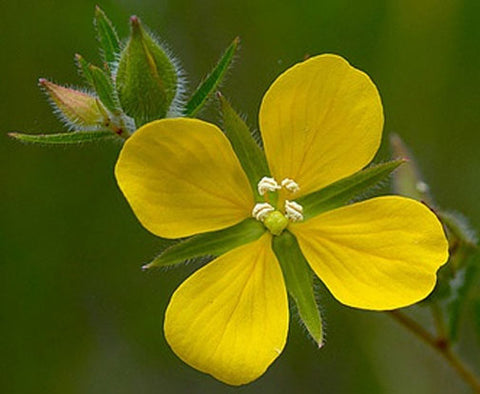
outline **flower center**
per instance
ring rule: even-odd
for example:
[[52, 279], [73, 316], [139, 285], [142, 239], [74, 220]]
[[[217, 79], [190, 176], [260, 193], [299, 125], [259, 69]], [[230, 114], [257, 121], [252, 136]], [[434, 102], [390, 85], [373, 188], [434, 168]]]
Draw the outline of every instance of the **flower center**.
[[[257, 186], [258, 192], [264, 198], [264, 202], [256, 204], [252, 211], [252, 216], [263, 223], [266, 228], [274, 235], [280, 235], [290, 222], [297, 222], [303, 220], [303, 207], [295, 201], [291, 201], [285, 198], [290, 194], [296, 193], [300, 190], [299, 185], [292, 179], [286, 178], [279, 184], [274, 178], [268, 177], [263, 177], [259, 182]], [[280, 201], [284, 202], [283, 206], [277, 208], [272, 201]], [[283, 193], [284, 194], [280, 200], [278, 195]]]

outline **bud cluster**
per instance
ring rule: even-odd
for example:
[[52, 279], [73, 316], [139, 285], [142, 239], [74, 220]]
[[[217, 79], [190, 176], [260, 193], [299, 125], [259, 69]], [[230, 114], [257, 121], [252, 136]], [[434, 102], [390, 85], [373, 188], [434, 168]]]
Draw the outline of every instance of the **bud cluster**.
[[[126, 140], [138, 128], [146, 123], [167, 117], [194, 116], [204, 105], [223, 79], [237, 49], [239, 41], [235, 39], [210, 74], [204, 80], [188, 100], [184, 100], [185, 92], [185, 79], [177, 61], [173, 57], [143, 25], [137, 16], [130, 17], [130, 37], [124, 42], [120, 41], [115, 28], [104, 12], [97, 5], [95, 13], [94, 23], [102, 61], [101, 67], [91, 64], [80, 55], [75, 55], [75, 61], [79, 72], [88, 86], [80, 89], [76, 89], [56, 84], [43, 78], [39, 79], [39, 85], [46, 94], [56, 113], [69, 129], [77, 132], [88, 133], [89, 139], [102, 138], [106, 135], [119, 136]], [[77, 133], [64, 134], [36, 135], [32, 136], [18, 133], [10, 133], [16, 139], [48, 143], [53, 141], [67, 143], [84, 141], [85, 138]], [[71, 134], [76, 134], [78, 138], [72, 138]]]

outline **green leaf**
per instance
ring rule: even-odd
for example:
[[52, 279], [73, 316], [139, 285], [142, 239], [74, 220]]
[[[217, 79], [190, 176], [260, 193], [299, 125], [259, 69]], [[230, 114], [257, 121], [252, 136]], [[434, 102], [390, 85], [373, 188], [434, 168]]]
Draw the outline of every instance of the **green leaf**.
[[101, 52], [104, 60], [110, 65], [116, 64], [117, 58], [120, 52], [120, 44], [118, 36], [113, 25], [104, 12], [99, 6], [96, 6], [95, 14], [94, 23], [96, 29], [97, 37], [101, 47]]
[[95, 88], [93, 76], [91, 71], [90, 70], [90, 63], [85, 60], [81, 55], [77, 54], [75, 56], [75, 63], [76, 63], [79, 74], [83, 77], [90, 87], [94, 89]]
[[258, 145], [254, 139], [248, 127], [242, 119], [231, 106], [229, 102], [221, 95], [219, 95], [223, 117], [223, 128], [225, 133], [230, 141], [237, 156], [251, 184], [257, 198], [261, 198], [258, 194], [257, 185], [261, 178], [269, 175], [268, 165], [263, 151]]
[[320, 348], [323, 344], [323, 334], [322, 321], [315, 298], [313, 288], [313, 275], [302, 253], [294, 236], [286, 230], [282, 235], [273, 237], [273, 249], [280, 263], [285, 279], [287, 288], [290, 295], [296, 303], [300, 317], [305, 325], [309, 333], [316, 342]]
[[145, 265], [143, 269], [173, 265], [184, 261], [190, 259], [203, 256], [218, 256], [232, 249], [242, 245], [256, 240], [266, 232], [265, 228], [259, 221], [252, 219], [247, 219], [242, 222], [226, 229], [197, 235], [175, 244], [164, 251], [150, 263]]
[[178, 77], [175, 65], [166, 52], [143, 27], [140, 21], [136, 16], [131, 16], [131, 35], [120, 57], [116, 80], [118, 95], [125, 113], [135, 119], [137, 128], [146, 123], [158, 119], [165, 118], [176, 96]]
[[117, 136], [111, 131], [78, 131], [74, 132], [55, 134], [26, 134], [14, 132], [8, 133], [9, 136], [23, 142], [43, 144], [74, 144], [87, 142], [91, 142], [103, 139], [114, 138]]
[[397, 160], [376, 165], [358, 172], [346, 178], [340, 180], [322, 189], [297, 199], [297, 202], [303, 206], [304, 210], [304, 219], [306, 220], [326, 211], [334, 209], [344, 205], [356, 196], [375, 185], [389, 176], [392, 171], [393, 171], [405, 161], [403, 160]]
[[200, 109], [204, 106], [207, 100], [218, 87], [224, 78], [226, 73], [230, 66], [240, 43], [240, 39], [237, 37], [226, 50], [212, 71], [197, 88], [195, 92], [186, 104], [184, 114], [188, 117], [194, 117]]
[[474, 253], [469, 255], [466, 260], [463, 268], [456, 272], [455, 276], [449, 281], [449, 297], [446, 299], [445, 306], [447, 312], [448, 326], [448, 332], [449, 338], [454, 342], [458, 336], [458, 329], [464, 307], [469, 295], [469, 292], [475, 280], [480, 268], [480, 251], [476, 250]]
[[118, 99], [113, 84], [112, 80], [107, 76], [103, 70], [98, 67], [93, 65], [89, 65], [88, 69], [89, 69], [93, 84], [96, 92], [100, 100], [105, 106], [109, 110], [113, 113], [117, 114], [121, 111], [119, 106]]

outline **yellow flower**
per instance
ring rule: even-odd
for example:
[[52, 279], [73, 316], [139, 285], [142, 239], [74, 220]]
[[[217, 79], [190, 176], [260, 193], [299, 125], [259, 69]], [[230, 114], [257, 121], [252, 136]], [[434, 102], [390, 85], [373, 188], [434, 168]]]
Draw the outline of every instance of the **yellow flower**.
[[287, 294], [281, 268], [272, 247], [272, 239], [286, 228], [293, 234], [312, 269], [337, 299], [345, 305], [372, 310], [387, 310], [407, 306], [425, 298], [436, 284], [436, 271], [448, 259], [447, 242], [441, 225], [433, 213], [420, 202], [396, 196], [384, 196], [345, 206], [311, 217], [295, 200], [359, 171], [371, 161], [379, 147], [383, 125], [383, 112], [380, 98], [375, 86], [367, 75], [351, 66], [338, 55], [321, 55], [294, 66], [281, 75], [268, 90], [261, 104], [259, 122], [270, 173], [258, 183], [258, 194], [268, 196], [277, 195], [273, 200], [256, 201], [248, 179], [227, 138], [215, 125], [192, 119], [164, 119], [143, 126], [125, 144], [116, 167], [116, 176], [120, 187], [141, 223], [154, 234], [167, 238], [178, 238], [227, 228], [253, 216], [265, 224], [265, 233], [257, 240], [233, 249], [198, 270], [176, 290], [167, 309], [164, 328], [167, 341], [175, 353], [188, 364], [231, 385], [245, 384], [259, 377], [280, 354], [286, 342], [289, 317]]

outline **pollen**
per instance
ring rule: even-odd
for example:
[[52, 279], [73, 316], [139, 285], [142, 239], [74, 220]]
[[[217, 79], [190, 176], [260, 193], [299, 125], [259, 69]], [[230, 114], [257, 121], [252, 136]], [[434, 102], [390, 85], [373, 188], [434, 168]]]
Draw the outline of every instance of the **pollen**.
[[274, 178], [268, 177], [263, 177], [259, 182], [257, 187], [259, 194], [263, 196], [264, 195], [268, 192], [276, 192], [276, 191], [281, 189], [283, 187], [278, 184]]
[[271, 204], [267, 203], [257, 203], [254, 207], [252, 211], [252, 217], [253, 217], [259, 221], [263, 222], [267, 215], [274, 211], [275, 209]]
[[301, 205], [294, 201], [290, 201], [286, 200], [285, 203], [285, 209], [286, 217], [293, 222], [298, 222], [303, 220], [304, 219], [303, 214], [303, 208]]
[[282, 179], [281, 186], [284, 188], [289, 192], [294, 193], [299, 191], [300, 189], [298, 184], [293, 180], [289, 178], [285, 178], [283, 181]]

